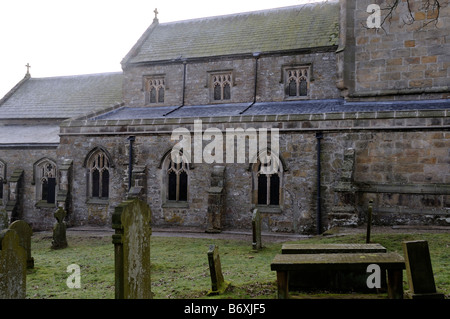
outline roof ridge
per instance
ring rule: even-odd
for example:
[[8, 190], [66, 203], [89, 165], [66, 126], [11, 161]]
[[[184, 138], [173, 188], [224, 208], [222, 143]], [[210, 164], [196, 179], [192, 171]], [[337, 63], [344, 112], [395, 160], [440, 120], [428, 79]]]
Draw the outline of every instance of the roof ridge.
[[108, 75], [121, 75], [124, 73], [121, 71], [115, 71], [111, 72], [104, 72], [94, 73], [80, 74], [68, 75], [39, 77], [33, 78], [35, 77], [29, 78], [32, 80], [46, 80], [51, 79], [70, 78], [75, 78], [80, 77], [78, 78], [85, 77], [95, 76]]
[[164, 26], [174, 24], [184, 23], [191, 22], [206, 20], [212, 20], [222, 18], [227, 18], [231, 17], [262, 14], [267, 13], [285, 10], [292, 10], [293, 8], [297, 8], [302, 9], [307, 6], [312, 6], [323, 5], [329, 3], [334, 3], [339, 1], [337, 0], [326, 0], [319, 2], [308, 3], [297, 5], [286, 6], [252, 11], [240, 12], [226, 14], [222, 15], [218, 15], [202, 17], [188, 19], [180, 20], [165, 22], [161, 22], [157, 25]]

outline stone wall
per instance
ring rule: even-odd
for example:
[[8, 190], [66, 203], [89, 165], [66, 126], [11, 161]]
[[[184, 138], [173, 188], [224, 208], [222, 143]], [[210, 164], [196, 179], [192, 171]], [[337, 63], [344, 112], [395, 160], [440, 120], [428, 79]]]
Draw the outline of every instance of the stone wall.
[[[385, 19], [389, 11], [385, 9], [395, 1], [369, 0], [354, 1], [350, 0], [340, 0], [344, 15], [341, 19], [341, 28], [346, 31], [341, 36], [341, 49], [344, 56], [340, 55], [341, 65], [340, 70], [344, 73], [345, 87], [349, 89], [348, 96], [356, 99], [363, 98], [382, 99], [416, 99], [445, 98], [450, 96], [450, 91], [448, 79], [450, 75], [450, 61], [449, 57], [450, 47], [448, 31], [450, 27], [450, 6], [448, 1], [442, 1], [437, 21], [437, 10], [430, 6], [427, 10], [424, 6], [425, 1], [419, 0], [400, 1], [398, 5], [392, 12], [392, 17]], [[371, 4], [378, 4], [381, 9], [381, 28], [367, 28], [367, 19], [371, 13], [367, 13], [367, 7]], [[411, 11], [409, 14], [408, 4]]]
[[3, 193], [3, 205], [6, 206], [10, 189], [8, 181], [15, 169], [20, 169], [24, 171], [23, 176], [23, 198], [22, 206], [23, 216], [18, 216], [25, 219], [35, 230], [45, 229], [49, 229], [49, 225], [53, 225], [54, 221], [53, 214], [56, 208], [56, 204], [48, 207], [44, 206], [37, 207], [38, 199], [36, 193], [36, 183], [33, 182], [33, 164], [43, 158], [48, 158], [56, 160], [56, 148], [46, 148], [28, 147], [18, 148], [12, 147], [0, 148], [0, 156], [7, 166], [7, 170], [6, 174], [7, 182], [4, 186]]
[[[447, 225], [449, 216], [450, 194], [449, 158], [450, 136], [447, 130], [449, 114], [447, 110], [437, 111], [353, 112], [326, 114], [310, 114], [278, 116], [267, 122], [266, 116], [241, 116], [224, 119], [218, 118], [204, 118], [203, 122], [224, 132], [226, 127], [280, 127], [280, 153], [285, 165], [282, 180], [283, 189], [280, 209], [261, 209], [263, 230], [305, 233], [315, 232], [317, 203], [317, 132], [323, 132], [321, 152], [322, 222], [325, 228], [337, 225], [356, 225], [364, 221], [368, 198], [374, 199], [374, 221], [379, 224], [425, 223]], [[74, 224], [90, 223], [97, 220], [99, 224], [108, 223], [114, 206], [126, 198], [128, 163], [128, 135], [136, 136], [133, 146], [133, 164], [146, 168], [147, 181], [146, 200], [151, 208], [153, 226], [186, 226], [207, 227], [208, 191], [214, 164], [193, 164], [189, 171], [188, 204], [179, 206], [166, 205], [162, 190], [164, 172], [161, 168], [162, 157], [176, 143], [169, 140], [172, 129], [184, 127], [193, 132], [193, 119], [177, 119], [176, 124], [170, 119], [114, 121], [115, 125], [108, 121], [72, 121], [62, 125], [61, 144], [58, 150], [59, 160], [73, 158], [74, 175], [73, 188]], [[249, 162], [245, 164], [225, 164], [225, 215], [223, 219], [223, 228], [233, 228], [251, 229], [252, 194], [253, 186]], [[109, 204], [101, 207], [88, 201], [86, 189], [86, 168], [81, 167], [86, 156], [95, 146], [103, 146], [114, 159]]]
[[[310, 84], [310, 90], [309, 99], [330, 99], [339, 97], [339, 91], [336, 87], [336, 64], [334, 47], [326, 51], [292, 55], [261, 55], [258, 61], [258, 70], [257, 101], [285, 101], [285, 93], [282, 66], [299, 65], [312, 65], [312, 80]], [[219, 58], [198, 62], [194, 61], [186, 63], [185, 105], [203, 105], [217, 103], [211, 96], [210, 74], [220, 71], [230, 71], [233, 76], [233, 84], [231, 90], [231, 99], [226, 103], [249, 103], [253, 102], [255, 74], [255, 58]], [[177, 63], [147, 65], [149, 66], [130, 67], [124, 70], [124, 101], [127, 106], [134, 107], [140, 107], [145, 106], [145, 93], [143, 85], [145, 76], [158, 75], [164, 75], [166, 90], [164, 103], [157, 106], [177, 106], [182, 104], [183, 96], [183, 77], [184, 67], [183, 62]]]

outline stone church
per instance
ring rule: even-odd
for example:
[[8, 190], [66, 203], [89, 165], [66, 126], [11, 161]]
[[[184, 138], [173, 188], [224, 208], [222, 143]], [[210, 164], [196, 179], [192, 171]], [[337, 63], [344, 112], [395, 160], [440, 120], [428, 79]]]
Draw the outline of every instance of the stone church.
[[[445, 1], [408, 0], [386, 10], [392, 1], [368, 0], [336, 0], [317, 3], [166, 23], [160, 23], [158, 15], [122, 61], [122, 72], [45, 78], [33, 78], [29, 73], [0, 100], [0, 209], [7, 211], [11, 219], [25, 219], [36, 230], [52, 229], [56, 207], [65, 207], [68, 225], [110, 225], [112, 212], [119, 203], [129, 197], [138, 197], [150, 204], [154, 226], [196, 227], [210, 232], [228, 229], [250, 230], [252, 212], [256, 207], [262, 214], [263, 230], [275, 232], [320, 233], [334, 226], [355, 226], [365, 223], [369, 199], [373, 200], [374, 222], [379, 225], [450, 225], [450, 5]], [[264, 169], [268, 164], [250, 155], [249, 145], [255, 141], [254, 131], [267, 133], [267, 142], [257, 153], [277, 154], [278, 164], [269, 174]], [[192, 152], [215, 154], [214, 161], [197, 161], [182, 147], [177, 161], [173, 157], [174, 146], [182, 140], [175, 133], [181, 129], [192, 134]], [[371, 3], [379, 4], [381, 16], [378, 27], [368, 25], [376, 11], [367, 10]], [[216, 146], [231, 140], [224, 133], [231, 129], [241, 132], [244, 139], [232, 136], [230, 148]], [[218, 151], [227, 149], [228, 161]], [[261, 143], [262, 134], [255, 138]]]

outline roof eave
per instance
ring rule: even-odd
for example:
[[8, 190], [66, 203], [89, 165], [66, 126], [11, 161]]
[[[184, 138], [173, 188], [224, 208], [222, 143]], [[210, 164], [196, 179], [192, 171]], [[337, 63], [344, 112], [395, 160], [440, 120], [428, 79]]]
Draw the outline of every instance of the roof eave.
[[[128, 67], [134, 67], [150, 65], [161, 64], [174, 64], [188, 62], [198, 62], [214, 60], [227, 59], [239, 59], [254, 58], [254, 52], [247, 53], [229, 54], [211, 56], [199, 57], [194, 57], [173, 59], [161, 60], [150, 61], [128, 62], [123, 66], [125, 70]], [[279, 55], [307, 54], [313, 53], [326, 52], [336, 52], [338, 46], [336, 43], [331, 45], [323, 46], [306, 48], [302, 48], [287, 50], [281, 50], [261, 52], [256, 52], [259, 53], [258, 57], [260, 58], [264, 56]]]

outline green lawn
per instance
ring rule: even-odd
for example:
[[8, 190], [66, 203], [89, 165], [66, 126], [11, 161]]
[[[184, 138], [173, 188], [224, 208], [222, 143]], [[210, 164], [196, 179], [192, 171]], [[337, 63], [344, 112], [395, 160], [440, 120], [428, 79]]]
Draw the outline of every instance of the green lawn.
[[[207, 256], [209, 244], [218, 245], [224, 278], [233, 285], [225, 295], [217, 296], [213, 298], [276, 298], [276, 273], [270, 270], [270, 264], [274, 256], [280, 252], [281, 244], [262, 244], [266, 247], [260, 252], [252, 251], [251, 242], [224, 240], [158, 237], [151, 236], [152, 290], [155, 299], [169, 299], [212, 298], [205, 296], [211, 286]], [[28, 272], [27, 281], [27, 298], [48, 298], [65, 299], [76, 298], [103, 299], [114, 298], [114, 251], [110, 236], [101, 238], [77, 237], [68, 237], [69, 247], [65, 249], [56, 251], [51, 249], [51, 238], [37, 234], [32, 237], [32, 252], [36, 267]], [[401, 242], [405, 240], [428, 240], [437, 289], [445, 294], [450, 296], [450, 235], [444, 234], [372, 234], [372, 242], [380, 243], [390, 251], [402, 253]], [[300, 241], [304, 243], [365, 243], [365, 238], [362, 234], [334, 237], [320, 236]], [[70, 264], [79, 264], [81, 271], [81, 289], [70, 289], [65, 282], [70, 275], [66, 270]], [[406, 272], [404, 278], [404, 288], [408, 289]]]

